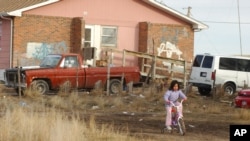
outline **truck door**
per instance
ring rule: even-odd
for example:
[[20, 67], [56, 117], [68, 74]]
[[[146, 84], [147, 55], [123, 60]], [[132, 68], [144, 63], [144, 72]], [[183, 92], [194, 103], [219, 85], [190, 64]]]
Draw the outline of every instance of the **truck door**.
[[70, 86], [72, 88], [82, 88], [84, 84], [84, 80], [86, 80], [83, 78], [85, 74], [84, 73], [84, 69], [81, 69], [81, 67], [79, 67], [79, 63], [77, 57], [78, 56], [66, 56], [62, 61], [58, 70], [57, 75], [57, 81], [59, 88], [62, 85]]

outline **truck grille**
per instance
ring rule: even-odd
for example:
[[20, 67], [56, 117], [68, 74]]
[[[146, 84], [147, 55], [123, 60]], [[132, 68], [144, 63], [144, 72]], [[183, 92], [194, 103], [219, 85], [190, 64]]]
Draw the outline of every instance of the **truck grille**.
[[17, 70], [6, 70], [5, 73], [5, 85], [8, 87], [17, 87], [18, 81], [18, 75]]

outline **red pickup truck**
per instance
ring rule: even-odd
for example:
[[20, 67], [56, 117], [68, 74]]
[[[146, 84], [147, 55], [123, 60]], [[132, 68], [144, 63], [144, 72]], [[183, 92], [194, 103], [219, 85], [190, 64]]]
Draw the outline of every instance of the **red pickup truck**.
[[109, 89], [110, 93], [118, 93], [121, 87], [119, 86], [126, 86], [126, 84], [131, 82], [135, 83], [139, 83], [140, 79], [140, 72], [138, 67], [121, 67], [123, 66], [115, 67], [92, 67], [84, 66], [81, 55], [72, 53], [68, 53], [66, 54], [51, 54], [45, 57], [41, 62], [40, 66], [29, 67], [25, 67], [6, 69], [5, 72], [5, 85], [12, 88], [24, 90], [27, 88], [31, 88], [35, 90], [41, 94], [45, 94], [51, 90], [59, 90], [61, 85], [67, 82], [71, 83], [70, 84], [70, 88], [85, 89], [94, 89], [96, 82], [101, 81], [105, 89], [109, 81]]

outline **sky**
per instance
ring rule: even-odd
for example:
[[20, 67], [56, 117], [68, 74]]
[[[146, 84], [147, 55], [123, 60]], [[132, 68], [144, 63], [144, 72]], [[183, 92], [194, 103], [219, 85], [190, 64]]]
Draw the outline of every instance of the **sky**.
[[156, 1], [165, 3], [169, 7], [181, 13], [186, 15], [188, 10], [186, 9], [191, 6], [191, 17], [209, 26], [210, 27], [199, 32], [195, 32], [194, 50], [194, 54], [204, 53], [208, 53], [218, 55], [250, 55], [250, 4], [250, 0], [156, 0]]

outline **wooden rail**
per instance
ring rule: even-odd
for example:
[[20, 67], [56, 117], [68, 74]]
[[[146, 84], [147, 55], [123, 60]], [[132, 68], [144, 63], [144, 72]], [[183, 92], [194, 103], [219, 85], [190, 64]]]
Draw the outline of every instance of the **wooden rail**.
[[[157, 78], [157, 79], [160, 78], [172, 79], [170, 80], [176, 79], [181, 82], [183, 83], [185, 89], [187, 81], [187, 74], [188, 76], [187, 69], [187, 65], [186, 61], [182, 60], [178, 60], [170, 58], [162, 57], [163, 56], [158, 56], [146, 53], [138, 52], [134, 51], [126, 50], [125, 49], [122, 51], [116, 49], [112, 49], [108, 48], [110, 49], [104, 49], [102, 50], [108, 53], [106, 54], [110, 57], [111, 55], [110, 62], [112, 65], [113, 63], [113, 59], [114, 53], [117, 53], [122, 54], [122, 66], [125, 66], [126, 64], [126, 60], [127, 56], [139, 57], [138, 58], [142, 60], [140, 68], [141, 74], [142, 76], [151, 77], [153, 80]], [[165, 62], [171, 64], [169, 69], [165, 66], [161, 67], [162, 66], [157, 66], [157, 62], [160, 62], [158, 61]], [[156, 74], [157, 70], [166, 71], [170, 72], [168, 76], [166, 75]], [[182, 74], [183, 77], [181, 78], [174, 75], [176, 73]], [[146, 62], [150, 62], [150, 64], [148, 63], [144, 63]], [[178, 66], [178, 68], [176, 67], [174, 66]], [[148, 68], [147, 70], [145, 69]]]

